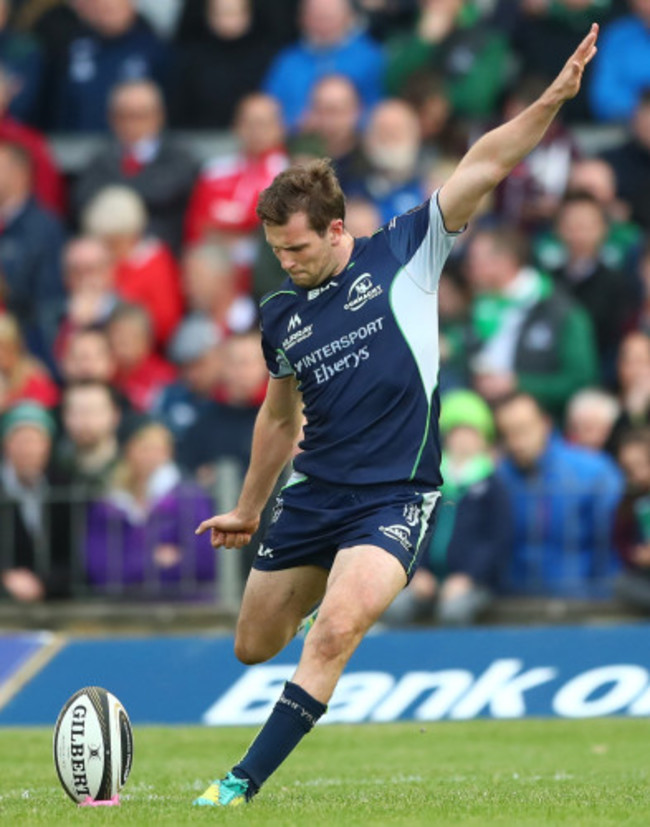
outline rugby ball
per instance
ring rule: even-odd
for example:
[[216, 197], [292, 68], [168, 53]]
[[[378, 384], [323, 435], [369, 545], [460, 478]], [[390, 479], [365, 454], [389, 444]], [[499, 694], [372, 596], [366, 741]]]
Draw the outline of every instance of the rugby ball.
[[54, 760], [59, 779], [68, 796], [77, 803], [117, 801], [117, 796], [126, 782], [131, 769], [133, 754], [133, 738], [131, 725], [125, 709], [116, 697], [101, 687], [92, 686], [81, 689], [68, 700], [59, 714], [54, 731]]

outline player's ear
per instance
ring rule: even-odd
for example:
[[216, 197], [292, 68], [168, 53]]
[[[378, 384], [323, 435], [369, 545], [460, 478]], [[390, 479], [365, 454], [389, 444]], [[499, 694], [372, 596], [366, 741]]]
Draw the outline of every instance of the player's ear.
[[340, 241], [345, 231], [343, 219], [335, 219], [330, 222], [327, 233], [333, 245], [337, 245]]

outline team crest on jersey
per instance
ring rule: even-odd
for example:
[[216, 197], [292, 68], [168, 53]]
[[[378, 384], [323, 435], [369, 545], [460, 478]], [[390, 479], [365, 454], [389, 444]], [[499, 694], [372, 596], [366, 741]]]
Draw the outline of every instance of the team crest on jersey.
[[344, 309], [352, 311], [357, 311], [369, 301], [376, 298], [382, 294], [383, 290], [381, 286], [373, 284], [371, 273], [364, 273], [355, 279], [348, 291], [348, 300], [344, 305]]
[[410, 551], [412, 548], [412, 542], [410, 536], [410, 529], [406, 526], [395, 524], [396, 525], [384, 526], [380, 526], [379, 531], [389, 538], [398, 542], [405, 550]]
[[420, 520], [420, 504], [409, 503], [404, 506], [403, 512], [405, 521], [411, 527], [416, 526]]

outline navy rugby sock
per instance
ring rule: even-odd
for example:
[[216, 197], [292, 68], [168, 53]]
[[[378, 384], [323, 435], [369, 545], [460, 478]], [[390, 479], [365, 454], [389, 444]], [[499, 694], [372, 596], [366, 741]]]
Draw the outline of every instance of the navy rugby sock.
[[252, 798], [266, 780], [281, 764], [326, 711], [327, 707], [314, 698], [297, 684], [287, 681], [282, 693], [271, 714], [242, 759], [231, 771], [237, 777], [248, 779], [250, 783], [247, 798]]

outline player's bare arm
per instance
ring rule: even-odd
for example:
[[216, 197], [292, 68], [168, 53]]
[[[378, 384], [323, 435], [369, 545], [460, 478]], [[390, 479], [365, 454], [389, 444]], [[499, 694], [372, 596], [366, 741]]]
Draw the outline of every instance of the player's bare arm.
[[439, 203], [448, 231], [460, 230], [473, 215], [483, 197], [496, 187], [529, 152], [539, 143], [564, 102], [576, 96], [580, 88], [585, 67], [596, 54], [596, 42], [598, 35], [598, 24], [593, 24], [590, 30], [553, 82], [537, 100], [516, 117], [481, 137], [470, 149], [463, 158], [449, 180], [444, 184], [439, 194]]
[[302, 410], [302, 399], [293, 376], [270, 380], [265, 400], [260, 409], [254, 429], [250, 464], [236, 508], [228, 513], [216, 516], [201, 523], [196, 532], [200, 535], [209, 529], [211, 533], [211, 544], [215, 547], [240, 548], [248, 544], [259, 525], [260, 516], [282, 470], [290, 459], [301, 426]]

